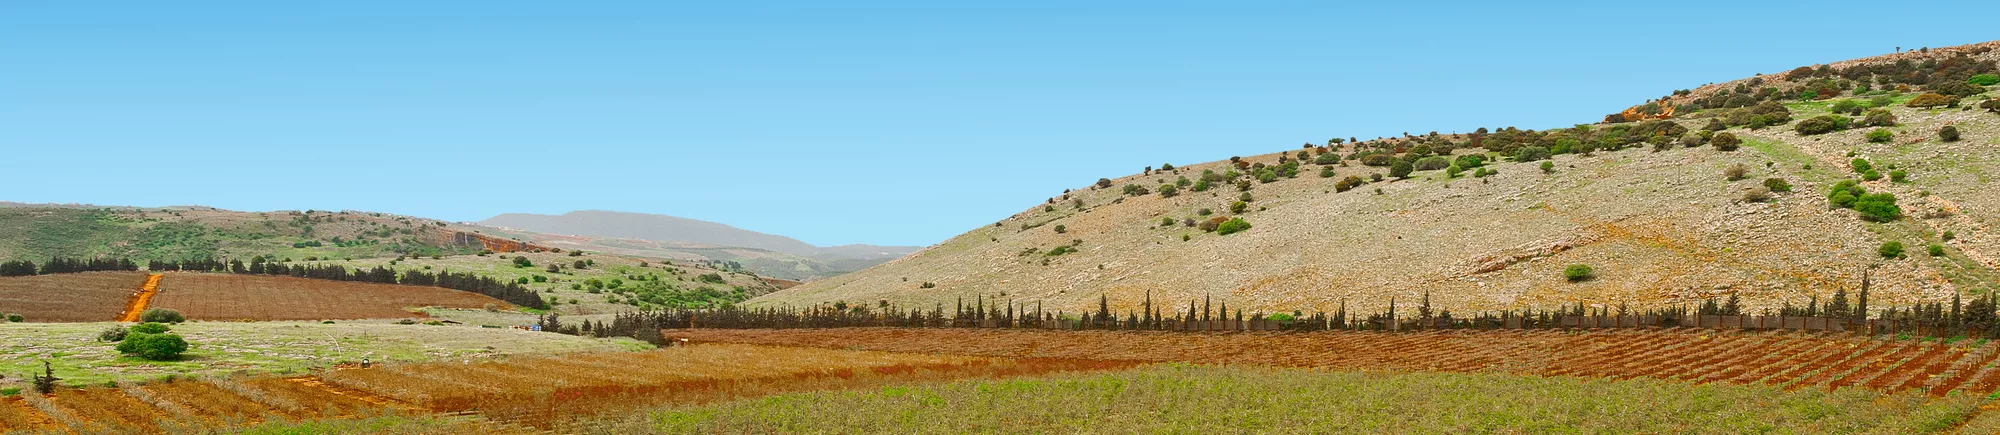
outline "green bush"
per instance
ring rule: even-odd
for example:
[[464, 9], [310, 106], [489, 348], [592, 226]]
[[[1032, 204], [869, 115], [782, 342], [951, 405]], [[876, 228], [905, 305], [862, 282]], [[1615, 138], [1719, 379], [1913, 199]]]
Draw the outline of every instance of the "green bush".
[[1896, 182], [1898, 183], [1905, 182], [1907, 178], [1907, 171], [1900, 169], [1895, 169], [1890, 172], [1889, 177], [1892, 182]]
[[1855, 158], [1850, 163], [1852, 170], [1858, 174], [1867, 172], [1872, 170], [1872, 164], [1865, 159]]
[[1320, 170], [1319, 175], [1322, 178], [1330, 178], [1335, 176], [1336, 174], [1333, 167], [1329, 166], [1325, 166]]
[[1463, 169], [1468, 169], [1480, 167], [1485, 164], [1485, 159], [1482, 155], [1476, 154], [1471, 154], [1458, 157], [1452, 162]]
[[1449, 158], [1442, 156], [1431, 156], [1417, 160], [1413, 165], [1413, 170], [1418, 171], [1440, 170], [1451, 166], [1452, 162]]
[[1960, 140], [1960, 131], [1954, 126], [1948, 125], [1943, 127], [1938, 131], [1938, 135], [1941, 140], [1945, 142], [1954, 142]]
[[512, 264], [517, 268], [525, 268], [533, 266], [532, 262], [524, 256], [517, 256], [512, 259]]
[[1345, 192], [1361, 185], [1365, 183], [1361, 177], [1351, 175], [1344, 178], [1335, 184], [1335, 188], [1337, 192]]
[[1986, 86], [1992, 86], [2000, 83], [2000, 75], [1989, 73], [1985, 74], [1981, 74], [1968, 78], [1967, 83], [1975, 85]]
[[1178, 195], [1178, 187], [1173, 184], [1162, 184], [1158, 190], [1161, 197], [1170, 198]]
[[154, 323], [180, 323], [185, 321], [185, 317], [176, 310], [157, 308], [151, 308], [143, 311], [139, 317], [141, 322]]
[[1236, 201], [1230, 205], [1229, 210], [1234, 214], [1239, 214], [1244, 213], [1247, 209], [1247, 203], [1243, 201]]
[[1867, 133], [1865, 138], [1872, 143], [1886, 143], [1894, 139], [1894, 134], [1890, 130], [1878, 128]]
[[130, 331], [125, 326], [115, 325], [99, 333], [98, 340], [108, 342], [116, 342], [124, 340], [128, 335]]
[[1540, 169], [1546, 174], [1551, 174], [1555, 172], [1555, 166], [1553, 162], [1547, 161], [1541, 162]]
[[1594, 272], [1591, 266], [1584, 264], [1570, 264], [1563, 269], [1562, 273], [1566, 280], [1570, 282], [1579, 282], [1594, 278]]
[[1860, 197], [1866, 194], [1865, 189], [1859, 186], [1857, 181], [1853, 180], [1843, 180], [1831, 188], [1828, 194], [1829, 201], [1831, 206], [1839, 208], [1853, 208], [1855, 202]]
[[1831, 113], [1852, 114], [1858, 114], [1861, 110], [1865, 108], [1864, 104], [1858, 101], [1850, 99], [1842, 99], [1834, 102], [1830, 107]]
[[1407, 178], [1413, 170], [1413, 166], [1410, 162], [1402, 160], [1397, 160], [1390, 164], [1389, 176], [1397, 178]]
[[1058, 234], [1062, 234], [1066, 233], [1066, 226], [1059, 224], [1053, 227], [1054, 232]]
[[1801, 135], [1813, 135], [1829, 133], [1846, 129], [1853, 121], [1845, 116], [1831, 115], [1823, 115], [1801, 121], [1795, 126], [1795, 131]]
[[1882, 109], [1875, 109], [1867, 112], [1860, 124], [1862, 126], [1884, 127], [1897, 125], [1897, 119], [1893, 114], [1886, 110]]
[[1887, 222], [1899, 219], [1902, 215], [1902, 211], [1896, 203], [1896, 199], [1892, 193], [1875, 193], [1858, 196], [1853, 202], [1853, 207], [1866, 220], [1877, 222]]
[[23, 315], [14, 313], [8, 313], [4, 316], [6, 320], [11, 323], [19, 323], [24, 322], [25, 319]]
[[1517, 150], [1514, 155], [1514, 160], [1518, 162], [1523, 162], [1541, 160], [1545, 160], [1551, 157], [1552, 155], [1549, 149], [1538, 146], [1526, 146]]
[[1781, 178], [1768, 178], [1762, 183], [1766, 188], [1772, 192], [1789, 192], [1792, 190], [1792, 186], [1785, 180]]
[[1462, 168], [1456, 164], [1447, 167], [1444, 172], [1447, 178], [1457, 178], [1461, 176], [1463, 172]]
[[1324, 165], [1331, 165], [1340, 163], [1340, 158], [1338, 154], [1334, 153], [1320, 154], [1314, 161], [1315, 164]]
[[1945, 255], [1945, 251], [1943, 246], [1939, 244], [1931, 244], [1927, 246], [1927, 252], [1930, 256], [1935, 257], [1941, 257]]
[[159, 334], [168, 332], [170, 329], [167, 325], [159, 323], [141, 323], [130, 328], [131, 333], [152, 334]]
[[163, 361], [177, 359], [188, 347], [188, 343], [180, 336], [173, 334], [143, 334], [136, 333], [128, 335], [115, 349], [121, 353], [134, 355], [147, 360]]
[[1251, 224], [1240, 218], [1232, 218], [1219, 224], [1216, 230], [1218, 235], [1228, 235], [1244, 231], [1251, 228]]
[[1904, 246], [1899, 241], [1889, 241], [1883, 243], [1878, 249], [1878, 254], [1885, 258], [1897, 258], [1903, 255]]
[[1863, 180], [1868, 181], [1875, 181], [1881, 179], [1882, 175], [1876, 170], [1871, 169], [1866, 171], [1861, 174]]
[[1122, 193], [1129, 196], [1140, 196], [1150, 194], [1150, 190], [1145, 187], [1135, 184], [1127, 184], [1122, 189]]
[[1729, 133], [1718, 133], [1713, 136], [1710, 141], [1718, 150], [1725, 151], [1732, 151], [1737, 150], [1742, 141], [1736, 135]]

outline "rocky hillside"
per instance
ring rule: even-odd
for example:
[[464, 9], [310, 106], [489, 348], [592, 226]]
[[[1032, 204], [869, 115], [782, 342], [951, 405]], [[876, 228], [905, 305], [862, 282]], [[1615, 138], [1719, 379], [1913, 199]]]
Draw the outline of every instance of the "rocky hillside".
[[1989, 229], [2000, 209], [1991, 174], [2000, 174], [2000, 110], [1991, 90], [2000, 41], [1849, 61], [1680, 91], [1592, 124], [1546, 131], [1480, 128], [1474, 133], [1317, 141], [1267, 154], [1156, 168], [1071, 189], [1021, 212], [896, 261], [752, 299], [765, 306], [890, 302], [927, 307], [975, 297], [1075, 311], [1096, 306], [1102, 294], [1119, 310], [1133, 308], [1148, 294], [1171, 305], [1210, 296], [1250, 310], [1371, 310], [1425, 298], [1456, 311], [1537, 308], [1579, 303], [1648, 307], [1738, 296], [1750, 311], [1800, 304], [1858, 287], [1865, 271], [1873, 281], [1871, 307], [1904, 306], [1990, 291], [1999, 275], [2000, 237]]

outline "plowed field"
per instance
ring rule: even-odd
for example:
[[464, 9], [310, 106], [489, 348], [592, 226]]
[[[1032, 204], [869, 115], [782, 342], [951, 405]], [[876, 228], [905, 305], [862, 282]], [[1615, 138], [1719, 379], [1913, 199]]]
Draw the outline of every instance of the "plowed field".
[[407, 309], [420, 307], [473, 308], [509, 306], [504, 302], [480, 294], [437, 287], [398, 285], [250, 275], [185, 273], [167, 274], [159, 283], [159, 293], [150, 301], [150, 307], [176, 309], [190, 319], [211, 320], [298, 320], [396, 318], [417, 316]]

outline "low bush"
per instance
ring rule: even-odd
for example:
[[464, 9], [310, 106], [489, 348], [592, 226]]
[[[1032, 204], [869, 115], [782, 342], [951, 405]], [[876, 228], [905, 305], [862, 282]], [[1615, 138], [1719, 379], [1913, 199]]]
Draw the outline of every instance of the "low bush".
[[1878, 128], [1867, 133], [1865, 138], [1872, 143], [1886, 143], [1891, 141], [1895, 137], [1892, 131], [1885, 129]]
[[1861, 126], [1878, 127], [1884, 127], [1897, 125], [1897, 119], [1893, 114], [1886, 110], [1882, 109], [1875, 109], [1867, 112], [1860, 124]]
[[1442, 156], [1431, 156], [1417, 160], [1413, 165], [1413, 170], [1418, 171], [1441, 170], [1451, 166], [1452, 162], [1449, 158]]
[[1239, 214], [1244, 213], [1247, 209], [1247, 202], [1243, 201], [1236, 201], [1230, 205], [1229, 209], [1231, 213], [1235, 214]]
[[1553, 162], [1547, 161], [1541, 162], [1540, 169], [1546, 174], [1551, 174], [1555, 172], [1555, 166]]
[[1397, 160], [1390, 164], [1389, 176], [1397, 178], [1407, 178], [1412, 172], [1414, 167], [1410, 162], [1402, 160]]
[[1513, 157], [1515, 161], [1520, 162], [1543, 160], [1550, 158], [1552, 154], [1549, 149], [1538, 146], [1522, 147], [1516, 151]]
[[1857, 173], [1864, 173], [1872, 170], [1872, 164], [1864, 159], [1856, 158], [1850, 161], [1850, 165], [1853, 171]]
[[512, 264], [517, 268], [523, 268], [532, 267], [533, 264], [530, 259], [529, 259], [524, 256], [517, 256], [512, 259]]
[[1567, 281], [1572, 282], [1579, 282], [1588, 280], [1594, 277], [1594, 271], [1591, 266], [1584, 264], [1570, 264], [1563, 269], [1562, 274]]
[[1895, 169], [1890, 172], [1889, 177], [1892, 182], [1901, 183], [1907, 181], [1907, 171], [1900, 169]]
[[1985, 74], [1981, 74], [1968, 78], [1967, 83], [1975, 85], [1986, 86], [1992, 86], [2000, 83], [2000, 75], [1989, 73]]
[[1853, 203], [1861, 196], [1866, 194], [1865, 189], [1859, 186], [1855, 180], [1843, 180], [1830, 189], [1828, 196], [1830, 206], [1837, 208], [1853, 208]]
[[1866, 220], [1877, 222], [1887, 222], [1899, 219], [1902, 215], [1902, 211], [1896, 203], [1896, 198], [1890, 193], [1862, 194], [1853, 201], [1853, 207]]
[[130, 332], [128, 328], [119, 325], [115, 325], [99, 333], [98, 341], [113, 342], [118, 342], [124, 340]]
[[1222, 223], [1227, 222], [1230, 218], [1218, 216], [1203, 221], [1197, 225], [1197, 228], [1205, 232], [1213, 232], [1217, 231]]
[[1765, 202], [1772, 199], [1772, 195], [1770, 189], [1762, 186], [1754, 186], [1745, 190], [1739, 200], [1743, 202]]
[[1240, 232], [1245, 231], [1251, 228], [1251, 224], [1240, 218], [1232, 218], [1219, 224], [1216, 230], [1218, 235], [1228, 235]]
[[159, 334], [168, 332], [170, 329], [167, 325], [159, 323], [140, 323], [130, 328], [130, 332], [144, 334]]
[[1943, 142], [1954, 142], [1960, 140], [1960, 131], [1954, 126], [1948, 125], [1939, 129], [1938, 136]]
[[1899, 241], [1889, 241], [1883, 243], [1878, 249], [1878, 254], [1885, 258], [1897, 258], [1903, 255], [1904, 246]]
[[133, 355], [144, 359], [158, 361], [175, 360], [188, 349], [188, 343], [179, 335], [163, 333], [159, 334], [143, 334], [135, 333], [127, 336], [115, 349], [121, 353]]
[[1866, 181], [1874, 181], [1879, 180], [1883, 177], [1877, 170], [1870, 170], [1866, 171], [1861, 174], [1862, 179]]
[[1833, 115], [1823, 115], [1801, 121], [1795, 126], [1795, 131], [1802, 135], [1815, 135], [1829, 133], [1846, 129], [1853, 121], [1845, 116]]
[[1737, 164], [1733, 164], [1725, 169], [1723, 173], [1728, 180], [1734, 181], [1743, 179], [1747, 175], [1748, 169], [1743, 165], [1739, 163]]
[[1334, 168], [1330, 166], [1325, 166], [1320, 170], [1319, 175], [1322, 178], [1330, 178], [1336, 175]]
[[1956, 100], [1952, 98], [1938, 93], [1926, 93], [1908, 101], [1905, 106], [1915, 108], [1932, 108], [1941, 107], [1949, 105]]
[[185, 317], [180, 312], [171, 309], [155, 308], [151, 308], [143, 311], [139, 317], [141, 322], [154, 323], [180, 323], [185, 321]]
[[1927, 246], [1927, 255], [1934, 257], [1941, 257], [1945, 256], [1945, 251], [1943, 246], [1939, 244], [1931, 244]]
[[1161, 197], [1168, 198], [1174, 197], [1178, 195], [1178, 187], [1173, 184], [1163, 184], [1157, 189]]
[[1140, 196], [1150, 194], [1150, 190], [1143, 186], [1135, 184], [1127, 184], [1122, 189], [1122, 193], [1129, 196]]
[[1742, 141], [1735, 134], [1727, 133], [1717, 133], [1710, 139], [1710, 143], [1714, 145], [1716, 149], [1723, 151], [1733, 151], [1737, 150]]
[[1792, 190], [1792, 186], [1785, 180], [1781, 178], [1767, 178], [1763, 183], [1766, 189], [1772, 192], [1789, 192]]
[[1337, 192], [1345, 192], [1361, 185], [1365, 183], [1361, 177], [1351, 175], [1344, 178], [1335, 184], [1335, 188]]

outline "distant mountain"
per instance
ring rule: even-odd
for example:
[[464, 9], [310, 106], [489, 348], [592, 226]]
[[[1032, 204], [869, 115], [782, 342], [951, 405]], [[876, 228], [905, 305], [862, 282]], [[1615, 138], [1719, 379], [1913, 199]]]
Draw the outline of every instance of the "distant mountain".
[[761, 274], [788, 279], [811, 279], [857, 270], [895, 259], [916, 251], [922, 247], [865, 245], [861, 244], [821, 247], [787, 237], [746, 230], [719, 223], [663, 215], [610, 211], [589, 210], [553, 215], [517, 213], [503, 214], [477, 222], [481, 225], [538, 233], [548, 236], [526, 235], [532, 239], [558, 246], [655, 255], [679, 252], [716, 260], [742, 262], [744, 268]]

